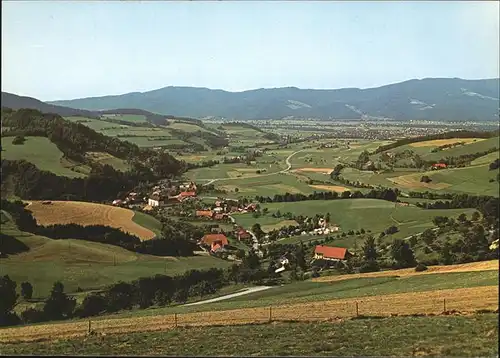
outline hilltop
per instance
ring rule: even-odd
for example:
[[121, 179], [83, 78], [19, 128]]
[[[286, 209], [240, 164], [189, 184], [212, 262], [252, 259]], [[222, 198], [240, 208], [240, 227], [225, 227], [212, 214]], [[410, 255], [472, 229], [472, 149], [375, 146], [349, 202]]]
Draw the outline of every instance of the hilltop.
[[420, 80], [416, 79], [369, 89], [350, 88], [321, 90], [315, 89], [301, 89], [294, 87], [248, 90], [243, 92], [232, 92], [204, 88], [182, 87], [168, 87], [146, 92], [136, 92], [121, 95], [54, 101], [48, 103], [75, 108], [96, 111], [117, 108], [135, 108], [158, 113], [169, 113], [176, 116], [184, 116], [200, 118], [209, 117], [219, 117], [239, 119], [273, 119], [289, 117], [300, 118], [338, 119], [378, 119], [417, 120], [474, 121], [498, 121], [499, 96], [499, 79], [465, 80], [457, 78], [429, 78]]

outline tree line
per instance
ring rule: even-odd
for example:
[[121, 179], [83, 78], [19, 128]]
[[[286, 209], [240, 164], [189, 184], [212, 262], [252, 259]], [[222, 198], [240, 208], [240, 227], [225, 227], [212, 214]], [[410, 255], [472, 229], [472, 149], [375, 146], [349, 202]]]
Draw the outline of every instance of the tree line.
[[407, 138], [401, 139], [393, 143], [379, 146], [374, 152], [373, 154], [375, 154], [399, 147], [405, 145], [413, 143], [431, 140], [441, 139], [464, 138], [491, 138], [496, 137], [500, 135], [500, 131], [498, 130], [486, 132], [473, 131], [463, 130], [458, 131], [454, 131], [411, 138]]
[[365, 193], [358, 191], [345, 191], [340, 194], [336, 192], [313, 192], [312, 194], [306, 195], [299, 193], [292, 194], [288, 192], [284, 194], [275, 194], [273, 197], [255, 196], [255, 200], [261, 203], [286, 202], [291, 202], [313, 200], [328, 200], [345, 199], [368, 198], [385, 200], [395, 202], [399, 194], [399, 189], [382, 188], [384, 189], [373, 189]]
[[[108, 226], [98, 225], [83, 226], [78, 224], [58, 224], [45, 226], [38, 225], [31, 212], [25, 208], [25, 204], [19, 201], [13, 202], [3, 199], [1, 201], [2, 209], [9, 213], [20, 230], [58, 240], [71, 239], [83, 240], [118, 246], [130, 251], [145, 254], [160, 256], [193, 256], [197, 246], [196, 242], [205, 232], [203, 228], [182, 221], [165, 220], [160, 237], [142, 241], [136, 236]], [[0, 252], [5, 253], [18, 253], [25, 249], [20, 241], [14, 238], [8, 238], [1, 241]]]
[[[132, 309], [143, 309], [153, 306], [161, 307], [173, 304], [184, 304], [190, 299], [202, 299], [208, 295], [215, 293], [225, 286], [236, 283], [276, 284], [281, 283], [274, 271], [270, 272], [261, 268], [260, 260], [255, 253], [249, 252], [243, 259], [241, 265], [235, 264], [226, 269], [213, 268], [204, 270], [190, 270], [180, 275], [170, 276], [158, 274], [152, 277], [143, 277], [131, 282], [119, 282], [109, 286], [100, 292], [87, 295], [81, 304], [77, 305], [75, 299], [64, 292], [64, 285], [60, 282], [55, 282], [49, 296], [44, 302], [42, 309], [29, 308], [21, 313], [20, 317], [14, 312], [14, 308], [18, 302], [19, 296], [16, 291], [17, 283], [7, 276], [0, 277], [0, 326], [77, 318], [83, 318]], [[24, 290], [31, 290], [30, 298], [34, 288], [28, 283], [23, 283]], [[24, 293], [23, 297], [28, 298]]]
[[447, 199], [445, 200], [438, 200], [434, 202], [422, 202], [424, 203], [417, 202], [416, 205], [422, 208], [429, 209], [446, 209], [469, 208], [474, 208], [478, 210], [489, 224], [498, 228], [499, 223], [500, 209], [500, 200], [498, 197], [486, 196], [478, 196], [466, 194], [460, 194], [448, 193], [438, 194], [427, 192], [410, 192], [408, 196], [415, 198], [426, 198], [434, 200], [439, 199]]

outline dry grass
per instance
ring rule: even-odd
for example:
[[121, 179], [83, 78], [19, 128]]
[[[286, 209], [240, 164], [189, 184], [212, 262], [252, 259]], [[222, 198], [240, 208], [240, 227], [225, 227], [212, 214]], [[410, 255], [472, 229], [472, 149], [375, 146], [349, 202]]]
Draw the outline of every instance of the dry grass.
[[206, 158], [208, 156], [200, 155], [192, 155], [190, 156], [182, 156], [182, 158], [180, 159], [187, 160], [201, 160]]
[[[484, 286], [479, 287], [396, 294], [367, 297], [356, 299], [343, 299], [277, 306], [270, 309], [266, 307], [219, 311], [215, 312], [211, 311], [182, 314], [177, 314], [177, 321], [178, 325], [203, 326], [249, 324], [269, 321], [270, 315], [273, 320], [281, 320], [318, 321], [352, 317], [356, 316], [357, 306], [359, 315], [372, 316], [378, 316], [424, 314], [438, 314], [443, 312], [445, 298], [447, 310], [455, 310], [463, 313], [486, 309], [493, 310], [498, 309], [498, 286]], [[25, 341], [48, 340], [85, 336], [88, 331], [88, 321], [67, 323], [37, 325], [21, 327], [9, 328], [0, 330], [0, 342], [4, 343]], [[175, 328], [175, 320], [174, 315], [155, 316], [113, 319], [103, 319], [92, 321], [92, 329], [98, 332], [107, 334], [154, 331], [170, 329]]]
[[312, 281], [321, 282], [331, 282], [349, 279], [372, 277], [388, 277], [392, 276], [405, 277], [421, 275], [434, 274], [438, 273], [465, 272], [477, 271], [498, 270], [499, 268], [499, 260], [493, 260], [489, 261], [477, 262], [463, 264], [439, 266], [429, 266], [427, 270], [422, 272], [416, 272], [414, 268], [395, 270], [391, 270], [379, 272], [364, 273], [347, 275], [328, 276], [312, 279]]
[[311, 187], [316, 189], [325, 190], [336, 192], [340, 192], [341, 193], [345, 191], [350, 191], [350, 189], [341, 186], [329, 185], [308, 185]]
[[445, 183], [437, 183], [429, 182], [431, 183], [420, 182], [420, 174], [414, 175], [416, 174], [411, 174], [390, 178], [387, 179], [395, 184], [407, 188], [425, 188], [439, 190], [447, 188], [451, 186], [451, 184]]
[[485, 140], [486, 139], [478, 138], [455, 138], [451, 139], [442, 139], [419, 142], [408, 144], [412, 147], [434, 147], [451, 144], [462, 142], [468, 144]]
[[294, 169], [294, 171], [303, 172], [314, 172], [326, 174], [330, 174], [333, 170], [332, 168], [313, 168], [307, 167], [305, 168], [300, 168]]
[[152, 239], [155, 235], [152, 231], [141, 226], [132, 221], [134, 214], [132, 210], [107, 205], [84, 202], [68, 201], [54, 201], [49, 205], [43, 205], [41, 201], [31, 201], [27, 208], [28, 210], [32, 211], [35, 218], [40, 225], [62, 224], [68, 224], [73, 223], [85, 226], [90, 225], [104, 225], [120, 229], [137, 236], [143, 240], [147, 240]]

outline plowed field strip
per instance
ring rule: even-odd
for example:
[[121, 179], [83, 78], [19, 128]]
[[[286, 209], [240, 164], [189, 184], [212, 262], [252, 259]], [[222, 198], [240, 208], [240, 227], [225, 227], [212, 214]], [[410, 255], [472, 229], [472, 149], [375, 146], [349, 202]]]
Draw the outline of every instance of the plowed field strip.
[[[354, 317], [357, 310], [360, 315], [374, 315], [387, 316], [392, 314], [405, 315], [411, 314], [442, 313], [446, 304], [446, 309], [464, 312], [471, 312], [481, 309], [498, 309], [498, 286], [484, 286], [479, 287], [396, 294], [377, 296], [296, 304], [268, 307], [190, 313], [177, 315], [177, 324], [182, 325], [202, 326], [219, 325], [230, 325], [266, 322], [270, 316], [274, 320], [325, 320], [337, 317]], [[88, 333], [88, 322], [75, 322], [71, 323], [51, 324], [0, 329], [0, 342], [33, 341], [43, 339], [56, 339], [83, 336]], [[98, 332], [107, 334], [150, 331], [169, 329], [175, 327], [175, 320], [174, 315], [163, 315], [159, 316], [115, 319], [104, 319], [92, 321], [92, 329]], [[356, 311], [356, 301], [358, 306]]]

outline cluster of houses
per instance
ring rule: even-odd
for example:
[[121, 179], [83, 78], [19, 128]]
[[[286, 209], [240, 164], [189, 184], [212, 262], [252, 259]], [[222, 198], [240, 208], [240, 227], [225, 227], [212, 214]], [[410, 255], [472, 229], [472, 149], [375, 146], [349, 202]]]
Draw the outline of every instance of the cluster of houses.
[[[208, 233], [201, 238], [198, 243], [201, 247], [206, 248], [211, 253], [216, 253], [228, 251], [229, 241], [227, 237], [224, 233]], [[234, 233], [239, 241], [252, 238], [250, 233], [244, 229], [238, 226]]]
[[[312, 261], [320, 260], [325, 261], [331, 264], [334, 264], [338, 262], [343, 262], [353, 255], [345, 248], [325, 246], [323, 245], [317, 245], [314, 251], [314, 255]], [[285, 271], [289, 263], [289, 259], [284, 254], [279, 261], [280, 267], [276, 268], [274, 273], [279, 273]]]
[[197, 185], [193, 182], [189, 182], [178, 185], [174, 184], [164, 184], [155, 186], [150, 196], [142, 197], [137, 192], [131, 192], [123, 199], [117, 199], [112, 202], [112, 205], [117, 206], [127, 206], [134, 204], [146, 203], [144, 210], [150, 210], [156, 207], [160, 207], [167, 204], [167, 203], [182, 202], [186, 200], [190, 200], [196, 198], [197, 192]]
[[215, 201], [214, 206], [205, 210], [197, 210], [194, 215], [199, 218], [206, 218], [216, 220], [226, 220], [229, 218], [229, 214], [234, 213], [238, 213], [253, 212], [257, 210], [257, 205], [253, 203], [246, 205], [241, 205], [238, 200], [230, 199], [219, 199]]
[[169, 202], [182, 202], [196, 198], [197, 187], [194, 182], [191, 182], [178, 185], [163, 186], [155, 186], [152, 193], [148, 199], [148, 206], [153, 208], [157, 207], [161, 207]]
[[121, 199], [117, 199], [112, 202], [112, 205], [117, 206], [128, 206], [134, 204], [141, 203], [139, 202], [144, 201], [148, 198], [141, 198], [138, 193], [134, 192], [131, 192], [127, 194], [127, 195], [123, 200]]

